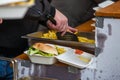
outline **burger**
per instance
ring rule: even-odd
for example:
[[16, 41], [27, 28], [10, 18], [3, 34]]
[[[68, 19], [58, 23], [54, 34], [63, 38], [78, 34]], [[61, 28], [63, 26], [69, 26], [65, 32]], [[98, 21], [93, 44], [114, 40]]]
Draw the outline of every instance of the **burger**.
[[43, 56], [50, 57], [58, 55], [58, 53], [57, 49], [53, 46], [43, 43], [37, 43], [33, 44], [30, 48], [29, 47], [28, 54], [33, 55], [38, 55]]

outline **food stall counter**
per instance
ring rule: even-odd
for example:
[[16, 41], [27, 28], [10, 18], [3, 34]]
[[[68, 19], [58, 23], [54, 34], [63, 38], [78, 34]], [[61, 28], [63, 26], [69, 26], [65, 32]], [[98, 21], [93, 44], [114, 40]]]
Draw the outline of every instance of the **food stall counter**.
[[[77, 30], [78, 28], [78, 31], [85, 32], [92, 32], [95, 28], [96, 27], [90, 25], [94, 23], [94, 21], [92, 20], [90, 20], [76, 27]], [[23, 53], [22, 54], [16, 57], [16, 58], [26, 60], [30, 60], [27, 54]], [[62, 66], [68, 66], [68, 65], [60, 62], [56, 62], [55, 65]]]

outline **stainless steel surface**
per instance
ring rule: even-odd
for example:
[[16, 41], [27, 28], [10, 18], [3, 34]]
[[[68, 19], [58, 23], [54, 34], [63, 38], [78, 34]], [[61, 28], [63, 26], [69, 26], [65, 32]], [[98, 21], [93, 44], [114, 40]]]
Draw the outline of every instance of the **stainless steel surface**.
[[86, 37], [86, 38], [95, 40], [95, 32], [79, 32], [75, 34], [78, 36], [85, 37]]
[[30, 76], [26, 77], [24, 77], [17, 80], [59, 80], [57, 79], [50, 78], [42, 77], [44, 78], [40, 77]]
[[[55, 44], [64, 46], [71, 47], [76, 49], [80, 49], [84, 51], [89, 53], [94, 54], [95, 49], [95, 45], [93, 44], [80, 42], [72, 41], [59, 40], [51, 39], [41, 38], [43, 33], [46, 33], [44, 32], [37, 32], [29, 34], [21, 37], [25, 38], [29, 38], [27, 39], [31, 42], [29, 43], [32, 44], [36, 42], [40, 42], [47, 43]], [[94, 39], [94, 33], [79, 32], [78, 32], [76, 35], [79, 36], [90, 38], [90, 39]]]
[[[76, 80], [80, 78], [80, 73], [78, 70], [78, 74], [76, 71], [74, 74], [70, 72], [68, 72], [68, 66], [51, 65], [49, 66], [47, 65], [36, 64], [29, 62], [31, 61], [23, 60], [18, 60], [18, 71], [19, 69], [18, 79], [28, 77], [34, 76], [33, 77], [42, 78], [46, 79], [47, 77], [47, 80], [51, 79], [56, 80], [56, 79], [59, 80]], [[34, 78], [33, 78], [33, 80], [37, 80]], [[27, 63], [27, 67], [26, 65]]]

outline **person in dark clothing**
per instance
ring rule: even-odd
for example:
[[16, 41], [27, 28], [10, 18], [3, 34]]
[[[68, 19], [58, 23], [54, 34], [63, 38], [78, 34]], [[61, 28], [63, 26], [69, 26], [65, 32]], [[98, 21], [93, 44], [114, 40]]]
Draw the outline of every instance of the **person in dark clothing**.
[[[61, 13], [56, 9], [49, 4], [48, 1], [49, 0], [45, 0], [39, 1], [41, 0], [36, 0], [36, 5], [30, 8], [23, 19], [13, 20], [5, 20], [5, 18], [2, 24], [0, 24], [0, 34], [1, 38], [0, 39], [0, 53], [4, 53], [5, 54], [3, 55], [7, 54], [6, 57], [15, 56], [19, 55], [19, 54], [20, 53], [21, 53], [21, 51], [25, 50], [26, 46], [28, 46], [27, 41], [26, 39], [21, 38], [22, 35], [23, 37], [23, 35], [37, 31], [39, 23], [40, 24], [42, 24], [47, 23], [48, 27], [58, 31], [60, 31], [64, 33], [65, 33], [67, 29], [68, 29], [74, 32], [75, 31], [77, 30], [68, 26], [67, 22], [67, 18]], [[57, 23], [56, 25], [52, 24], [51, 21], [48, 20], [46, 16], [48, 14], [49, 14], [53, 16]], [[13, 52], [13, 53], [17, 53], [15, 52], [14, 51], [15, 51], [19, 52], [18, 54], [13, 54], [12, 56], [12, 54], [8, 54], [10, 50], [11, 52], [13, 49]], [[36, 8], [36, 11], [39, 7], [40, 12], [41, 10], [42, 15], [39, 14], [39, 13], [35, 11]], [[6, 53], [4, 52], [8, 51], [8, 53]], [[62, 21], [61, 19], [62, 17]], [[7, 50], [6, 49], [7, 47]]]
[[[68, 20], [70, 26], [75, 27], [89, 20], [94, 17], [94, 14], [93, 14], [95, 11], [94, 12], [93, 7], [97, 7], [95, 6], [99, 5], [97, 4], [102, 2], [106, 0], [53, 0], [52, 3], [53, 5], [65, 15], [67, 16]], [[113, 0], [116, 1], [118, 0]]]
[[92, 8], [98, 5], [97, 4], [94, 0], [53, 0], [52, 3], [53, 5], [65, 15], [67, 16], [69, 21], [68, 21], [70, 26], [75, 27], [85, 22], [86, 21], [90, 20], [93, 16], [94, 18], [93, 12], [94, 14], [94, 10]]
[[[67, 17], [66, 17], [59, 11], [52, 6], [50, 4], [51, 0], [35, 0], [35, 5], [30, 8], [27, 12], [24, 18], [22, 19], [6, 20], [4, 19], [2, 24], [0, 24], [0, 52], [0, 56], [6, 57], [13, 58], [19, 55], [28, 48], [28, 43], [27, 39], [25, 39], [21, 38], [21, 36], [37, 31], [38, 27], [39, 24], [43, 24], [47, 26], [48, 28], [56, 30], [62, 32], [62, 36], [63, 35], [65, 34], [67, 30], [69, 30], [73, 32], [77, 30], [73, 28], [71, 28], [68, 24], [68, 22]], [[12, 74], [12, 70], [10, 66], [9, 68], [9, 63], [5, 61], [0, 60], [0, 80], [12, 80], [13, 76], [9, 74]], [[48, 15], [53, 16], [56, 21], [56, 25], [54, 24], [49, 20], [48, 19]], [[2, 19], [0, 19], [1, 23], [2, 21]]]

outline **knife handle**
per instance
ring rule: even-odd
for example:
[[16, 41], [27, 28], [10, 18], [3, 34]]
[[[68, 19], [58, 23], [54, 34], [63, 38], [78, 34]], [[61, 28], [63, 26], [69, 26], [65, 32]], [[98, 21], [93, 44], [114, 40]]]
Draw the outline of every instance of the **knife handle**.
[[56, 25], [56, 21], [49, 13], [47, 16], [48, 20], [49, 20], [55, 25]]

